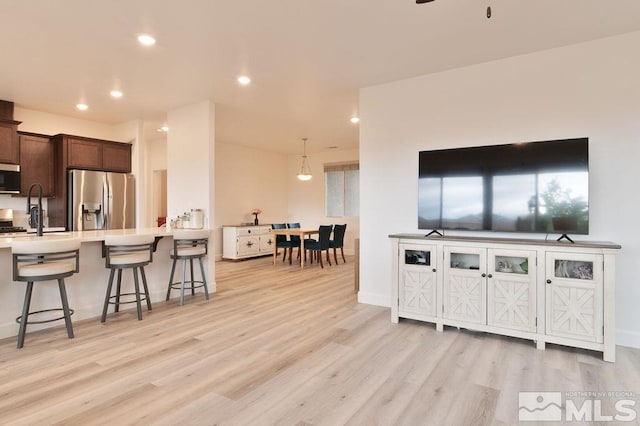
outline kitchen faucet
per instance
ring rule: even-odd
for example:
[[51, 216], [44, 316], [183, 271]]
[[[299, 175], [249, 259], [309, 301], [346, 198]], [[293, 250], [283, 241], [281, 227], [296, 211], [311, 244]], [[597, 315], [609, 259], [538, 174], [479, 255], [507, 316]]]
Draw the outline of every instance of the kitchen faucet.
[[43, 236], [43, 220], [42, 199], [42, 195], [43, 189], [41, 183], [32, 183], [29, 188], [28, 192], [27, 207], [27, 214], [31, 213], [30, 212], [31, 204], [31, 194], [33, 187], [37, 186], [39, 190], [38, 193], [37, 216], [37, 236]]

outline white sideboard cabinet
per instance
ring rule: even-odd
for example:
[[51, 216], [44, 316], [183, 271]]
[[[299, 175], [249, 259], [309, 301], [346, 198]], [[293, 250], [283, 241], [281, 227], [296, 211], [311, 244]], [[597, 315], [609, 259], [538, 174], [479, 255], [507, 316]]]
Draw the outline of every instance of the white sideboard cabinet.
[[606, 361], [615, 362], [615, 256], [621, 247], [615, 243], [582, 242], [575, 243], [537, 240], [470, 237], [429, 237], [411, 234], [391, 234], [393, 263], [391, 317], [393, 323], [405, 318], [435, 323], [438, 331], [443, 331], [445, 325], [535, 340], [539, 349], [544, 349], [546, 342], [600, 351]]
[[275, 241], [273, 236], [270, 232], [271, 227], [267, 225], [259, 225], [257, 226], [223, 226], [223, 259], [240, 259], [273, 254], [273, 245]]

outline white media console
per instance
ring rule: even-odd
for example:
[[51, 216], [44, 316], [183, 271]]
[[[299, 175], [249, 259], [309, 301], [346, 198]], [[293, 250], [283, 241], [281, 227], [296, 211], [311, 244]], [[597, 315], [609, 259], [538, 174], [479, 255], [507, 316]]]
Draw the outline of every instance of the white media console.
[[412, 234], [395, 234], [390, 236], [392, 243], [393, 272], [391, 321], [396, 323], [403, 318], [435, 323], [438, 331], [442, 331], [445, 325], [535, 340], [539, 349], [544, 349], [546, 342], [600, 351], [605, 361], [615, 362], [615, 257], [620, 248], [617, 244], [605, 242], [564, 242], [524, 239], [425, 236]]

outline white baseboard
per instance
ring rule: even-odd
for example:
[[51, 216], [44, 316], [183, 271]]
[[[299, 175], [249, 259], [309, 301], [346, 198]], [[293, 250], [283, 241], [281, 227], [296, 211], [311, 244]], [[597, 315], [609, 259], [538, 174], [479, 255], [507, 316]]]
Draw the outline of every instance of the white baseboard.
[[386, 294], [372, 293], [367, 293], [359, 290], [358, 295], [358, 302], [361, 303], [379, 306], [387, 307], [391, 307], [390, 300], [390, 296]]
[[628, 330], [616, 329], [616, 345], [631, 347], [636, 348], [640, 348], [640, 332], [632, 331]]

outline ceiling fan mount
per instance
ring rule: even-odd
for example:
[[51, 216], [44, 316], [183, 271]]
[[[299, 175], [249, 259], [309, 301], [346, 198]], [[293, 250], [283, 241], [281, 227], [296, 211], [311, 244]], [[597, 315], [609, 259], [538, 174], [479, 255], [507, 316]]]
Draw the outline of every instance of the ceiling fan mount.
[[[488, 19], [491, 18], [492, 14], [492, 11], [490, 6], [488, 6], [486, 12], [486, 16]], [[416, 4], [423, 4], [432, 2], [435, 0], [416, 0]]]

